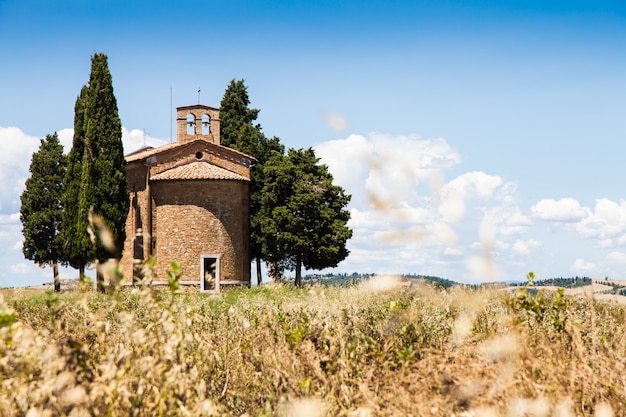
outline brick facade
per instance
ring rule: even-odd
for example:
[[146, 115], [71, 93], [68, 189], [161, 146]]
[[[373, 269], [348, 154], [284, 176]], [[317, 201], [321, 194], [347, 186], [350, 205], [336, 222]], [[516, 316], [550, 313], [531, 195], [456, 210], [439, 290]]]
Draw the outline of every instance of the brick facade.
[[203, 138], [213, 143], [219, 144], [219, 134], [220, 130], [219, 115], [219, 109], [198, 104], [198, 105], [185, 106], [177, 108], [177, 141], [183, 143], [194, 140], [198, 138]]
[[[126, 225], [126, 239], [121, 264], [127, 279], [132, 277], [135, 266], [152, 255], [156, 260], [153, 281], [167, 281], [166, 271], [171, 260], [182, 264], [182, 282], [199, 288], [206, 287], [216, 291], [229, 284], [250, 285], [249, 214], [249, 188], [251, 157], [219, 145], [219, 110], [204, 105], [196, 105], [177, 108], [177, 142], [157, 148], [145, 148], [126, 156], [126, 171], [131, 204]], [[194, 119], [194, 126], [189, 126], [188, 121]]]

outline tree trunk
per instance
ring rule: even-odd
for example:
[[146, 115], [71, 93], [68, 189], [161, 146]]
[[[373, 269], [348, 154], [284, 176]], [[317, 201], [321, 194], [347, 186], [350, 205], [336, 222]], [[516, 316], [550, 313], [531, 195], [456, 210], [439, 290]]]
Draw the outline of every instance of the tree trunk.
[[297, 256], [296, 269], [295, 284], [298, 288], [302, 286], [302, 278], [301, 273], [302, 263], [301, 256], [299, 255]]
[[84, 283], [85, 277], [85, 266], [83, 263], [79, 268], [79, 281], [81, 284]]
[[258, 257], [256, 260], [256, 268], [257, 280], [257, 284], [259, 287], [262, 283], [261, 261]]
[[54, 290], [55, 292], [59, 292], [61, 291], [61, 287], [59, 275], [58, 264], [54, 262], [53, 266], [54, 286]]

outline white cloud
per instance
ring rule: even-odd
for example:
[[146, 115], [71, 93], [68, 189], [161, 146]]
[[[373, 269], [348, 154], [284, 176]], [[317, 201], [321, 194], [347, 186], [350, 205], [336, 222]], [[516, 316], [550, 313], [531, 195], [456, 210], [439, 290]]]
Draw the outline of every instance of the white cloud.
[[423, 185], [433, 188], [439, 187], [442, 181], [439, 171], [459, 164], [460, 156], [442, 139], [432, 139], [422, 140], [417, 135], [403, 136], [392, 136], [373, 132], [368, 138], [358, 135], [350, 135], [347, 139], [328, 141], [316, 146], [316, 153], [329, 168], [337, 182], [353, 194], [353, 207], [363, 208], [370, 206], [381, 209], [400, 207], [405, 203], [412, 205], [424, 194], [431, 194], [431, 189], [419, 194], [416, 187]]
[[580, 206], [579, 202], [572, 198], [563, 198], [559, 200], [547, 199], [541, 200], [531, 208], [531, 212], [535, 218], [548, 221], [557, 222], [574, 222], [579, 221], [590, 215], [589, 209]]
[[[129, 130], [122, 126], [122, 143], [125, 154], [131, 153], [146, 146], [157, 147], [167, 144], [168, 141], [152, 137], [143, 131], [144, 130], [136, 129]], [[64, 147], [65, 154], [69, 152], [72, 146], [73, 140], [73, 128], [66, 128], [57, 132], [61, 143]]]
[[[539, 219], [549, 221], [563, 231], [574, 231], [581, 239], [589, 239], [594, 241], [593, 248], [605, 249], [620, 246], [626, 246], [626, 201], [622, 200], [617, 202], [605, 198], [597, 199], [594, 208], [583, 207], [574, 198], [564, 198], [560, 200], [545, 199], [534, 205], [531, 209], [533, 217]], [[555, 229], [549, 228], [555, 233]]]
[[63, 145], [64, 151], [65, 154], [69, 153], [73, 143], [73, 132], [74, 132], [73, 128], [65, 128], [65, 129], [58, 130], [57, 135], [61, 144]]
[[444, 249], [444, 255], [457, 256], [462, 256], [463, 254], [463, 252], [458, 248], [450, 248], [450, 247]]
[[464, 217], [466, 209], [466, 203], [469, 198], [487, 198], [492, 197], [496, 189], [501, 186], [503, 182], [501, 178], [497, 176], [489, 175], [483, 172], [470, 172], [459, 176], [448, 183], [442, 186], [437, 196], [439, 200], [439, 211], [447, 221], [458, 222]]
[[513, 244], [512, 249], [516, 254], [526, 255], [530, 254], [533, 248], [539, 247], [542, 245], [540, 241], [532, 239], [527, 240], [523, 240], [519, 239], [521, 240], [516, 240]]
[[[330, 141], [319, 144], [315, 147], [316, 154], [328, 167], [334, 178], [334, 182], [349, 190], [357, 190], [362, 184], [367, 174], [367, 166], [368, 156], [372, 153], [373, 149], [372, 145], [365, 137], [358, 135], [350, 135], [347, 139]], [[364, 200], [361, 200], [358, 195], [353, 195], [353, 200], [359, 201], [358, 208], [362, 205]]]
[[37, 150], [40, 142], [40, 138], [28, 135], [17, 128], [13, 127], [6, 128], [0, 126], [0, 179], [0, 194], [2, 198], [0, 201], [0, 213], [9, 213], [17, 211], [20, 206], [19, 197], [25, 186], [25, 182], [29, 175], [29, 168], [32, 154]]
[[32, 265], [30, 265], [24, 262], [22, 262], [10, 266], [9, 271], [14, 274], [18, 274], [22, 275], [31, 272]]
[[139, 129], [135, 129], [129, 130], [123, 127], [122, 130], [122, 140], [125, 154], [133, 152], [146, 146], [157, 147], [167, 144], [169, 142], [164, 140], [152, 137], [144, 132], [145, 131]]
[[575, 274], [587, 274], [594, 270], [596, 266], [594, 263], [585, 261], [581, 258], [577, 258], [574, 262], [570, 267], [570, 271]]
[[[532, 222], [519, 208], [516, 185], [497, 176], [478, 171], [464, 173], [446, 182], [445, 173], [460, 163], [461, 157], [442, 139], [422, 139], [415, 135], [394, 136], [375, 133], [368, 136], [351, 135], [346, 139], [326, 142], [316, 146], [316, 153], [329, 168], [337, 183], [343, 186], [353, 197], [350, 206], [352, 217], [349, 224], [355, 233], [349, 244], [351, 255], [347, 262], [354, 270], [371, 271], [374, 264], [378, 267], [404, 265], [407, 272], [409, 265], [420, 266], [421, 273], [429, 273], [425, 268], [439, 268], [443, 265], [448, 270], [458, 270], [458, 275], [452, 278], [461, 280], [494, 279], [501, 273], [495, 263], [499, 251], [513, 250], [507, 240], [527, 231]], [[483, 234], [478, 245], [480, 254], [474, 258], [465, 259], [461, 256], [466, 252], [473, 256], [472, 243], [477, 239], [477, 234]], [[501, 236], [504, 243], [496, 245], [496, 236]]]
[[0, 214], [0, 225], [14, 225], [19, 223], [20, 221], [20, 214], [16, 212], [17, 213], [5, 214]]
[[590, 214], [581, 220], [576, 226], [576, 230], [583, 238], [610, 239], [617, 239], [623, 244], [625, 240], [624, 236], [626, 233], [626, 201], [615, 202], [604, 198], [596, 200], [596, 205], [593, 211], [589, 210]]
[[613, 262], [624, 264], [626, 264], [626, 253], [622, 252], [614, 251], [608, 254], [605, 259], [608, 261]]

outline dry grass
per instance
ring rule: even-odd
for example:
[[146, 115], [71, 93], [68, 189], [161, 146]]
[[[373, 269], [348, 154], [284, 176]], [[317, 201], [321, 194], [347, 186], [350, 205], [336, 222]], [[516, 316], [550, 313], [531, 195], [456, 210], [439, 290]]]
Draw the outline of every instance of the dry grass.
[[390, 284], [390, 278], [376, 282], [347, 288], [338, 287], [298, 289], [280, 286], [234, 291], [216, 296], [195, 293], [175, 294], [144, 289], [125, 290], [115, 295], [68, 293], [9, 297], [0, 304], [0, 416], [38, 415], [151, 416], [245, 415], [250, 416], [538, 416], [626, 416], [625, 322], [624, 307], [587, 299], [564, 299], [555, 294], [535, 297], [492, 290], [436, 289], [426, 284], [403, 288]]

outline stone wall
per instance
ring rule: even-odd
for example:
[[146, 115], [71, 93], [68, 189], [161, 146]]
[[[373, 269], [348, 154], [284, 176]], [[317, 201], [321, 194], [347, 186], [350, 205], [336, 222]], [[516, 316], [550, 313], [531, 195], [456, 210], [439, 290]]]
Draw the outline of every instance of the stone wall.
[[[126, 239], [122, 261], [122, 267], [126, 277], [131, 278], [136, 247], [134, 243], [137, 228], [141, 227], [143, 234], [143, 246], [142, 252], [144, 259], [151, 255], [156, 259], [155, 280], [167, 280], [166, 274], [170, 261], [179, 261], [182, 265], [183, 281], [200, 280], [200, 255], [220, 254], [220, 281], [250, 281], [249, 212], [249, 183], [244, 181], [214, 180], [176, 180], [152, 182], [147, 189], [131, 191], [131, 206], [126, 225]], [[140, 183], [144, 176], [140, 168], [128, 169], [127, 176], [129, 184]]]
[[152, 195], [154, 200], [153, 237], [156, 241], [153, 255], [157, 258], [157, 271], [165, 271], [170, 261], [180, 261], [183, 267], [182, 271], [184, 280], [200, 279], [200, 255], [221, 254], [221, 281], [250, 281], [249, 219], [248, 183], [242, 181], [206, 180], [193, 181], [161, 181], [152, 184]]

